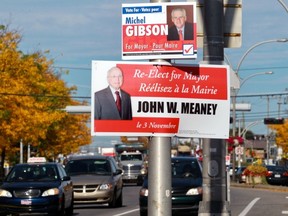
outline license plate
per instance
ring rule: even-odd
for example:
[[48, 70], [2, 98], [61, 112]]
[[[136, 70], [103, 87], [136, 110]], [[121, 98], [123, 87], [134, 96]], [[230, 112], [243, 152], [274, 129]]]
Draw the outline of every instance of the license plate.
[[282, 176], [279, 174], [275, 174], [274, 177], [276, 178], [280, 178]]
[[21, 205], [31, 205], [32, 203], [32, 201], [30, 200], [21, 200]]

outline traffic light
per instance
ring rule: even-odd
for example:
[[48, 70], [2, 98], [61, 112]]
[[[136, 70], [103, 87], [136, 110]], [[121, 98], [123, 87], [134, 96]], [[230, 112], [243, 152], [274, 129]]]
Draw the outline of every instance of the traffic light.
[[284, 124], [284, 118], [264, 118], [264, 124]]

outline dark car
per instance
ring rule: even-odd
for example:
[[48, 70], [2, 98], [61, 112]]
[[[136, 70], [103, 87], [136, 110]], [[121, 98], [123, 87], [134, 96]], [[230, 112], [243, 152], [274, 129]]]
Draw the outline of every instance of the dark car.
[[118, 167], [114, 158], [110, 156], [94, 155], [84, 155], [80, 156], [73, 156], [69, 158], [67, 163], [65, 166], [66, 171], [71, 178], [73, 182], [74, 190], [74, 204], [109, 204], [109, 207], [118, 207], [122, 206], [122, 195], [123, 185], [122, 174], [122, 170]]
[[288, 173], [287, 169], [283, 166], [273, 165], [266, 165], [266, 166], [268, 173], [266, 177], [267, 183], [273, 185], [288, 185]]
[[25, 213], [32, 214], [36, 213], [43, 215], [47, 214], [52, 215], [73, 215], [73, 185], [71, 179], [66, 173], [62, 165], [57, 163], [47, 163], [37, 159], [37, 160], [30, 163], [18, 164], [13, 167], [0, 186], [0, 215]]
[[[180, 212], [182, 211], [194, 213], [198, 212], [199, 206], [200, 201], [202, 201], [202, 168], [197, 158], [191, 157], [171, 157], [172, 163], [172, 191], [171, 189], [172, 197], [172, 212]], [[148, 181], [149, 169], [148, 174], [145, 176], [142, 188], [140, 190], [139, 203], [141, 216], [146, 216], [148, 212], [147, 205], [148, 207]]]

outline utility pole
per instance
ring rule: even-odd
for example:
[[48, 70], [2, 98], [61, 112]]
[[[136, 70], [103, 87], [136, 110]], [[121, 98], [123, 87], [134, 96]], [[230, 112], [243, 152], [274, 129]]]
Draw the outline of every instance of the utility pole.
[[[171, 188], [171, 137], [155, 137], [153, 136], [149, 143], [149, 156], [148, 160], [149, 168], [148, 182], [149, 182], [148, 188], [149, 192], [148, 201], [148, 215], [153, 216], [171, 216], [172, 214], [171, 207], [172, 209]], [[151, 3], [164, 2], [170, 2], [170, 0], [150, 0]], [[164, 60], [159, 59], [152, 62], [157, 62], [162, 63]]]
[[[227, 200], [225, 170], [225, 164], [226, 146], [224, 140], [218, 139], [204, 139], [203, 148], [203, 201], [200, 203], [198, 215], [203, 216], [219, 215], [223, 216], [230, 215], [229, 203]], [[224, 17], [223, 0], [204, 0], [204, 32], [203, 55], [203, 62], [209, 64], [224, 64]]]

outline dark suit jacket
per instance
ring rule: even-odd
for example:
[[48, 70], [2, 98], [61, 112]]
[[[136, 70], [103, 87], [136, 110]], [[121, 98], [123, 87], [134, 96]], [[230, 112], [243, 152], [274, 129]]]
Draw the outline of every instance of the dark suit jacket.
[[[186, 22], [185, 24], [184, 31], [184, 40], [193, 40], [193, 32], [194, 32], [193, 28], [193, 24], [191, 23]], [[177, 29], [175, 25], [173, 25], [173, 26], [169, 28], [167, 37], [167, 41], [174, 40], [179, 40], [178, 30]]]
[[97, 120], [131, 120], [132, 118], [132, 111], [131, 100], [130, 95], [126, 92], [122, 90], [121, 91], [121, 117], [120, 115], [117, 108], [114, 98], [111, 91], [109, 87], [106, 88], [95, 93], [95, 102], [94, 119]]

